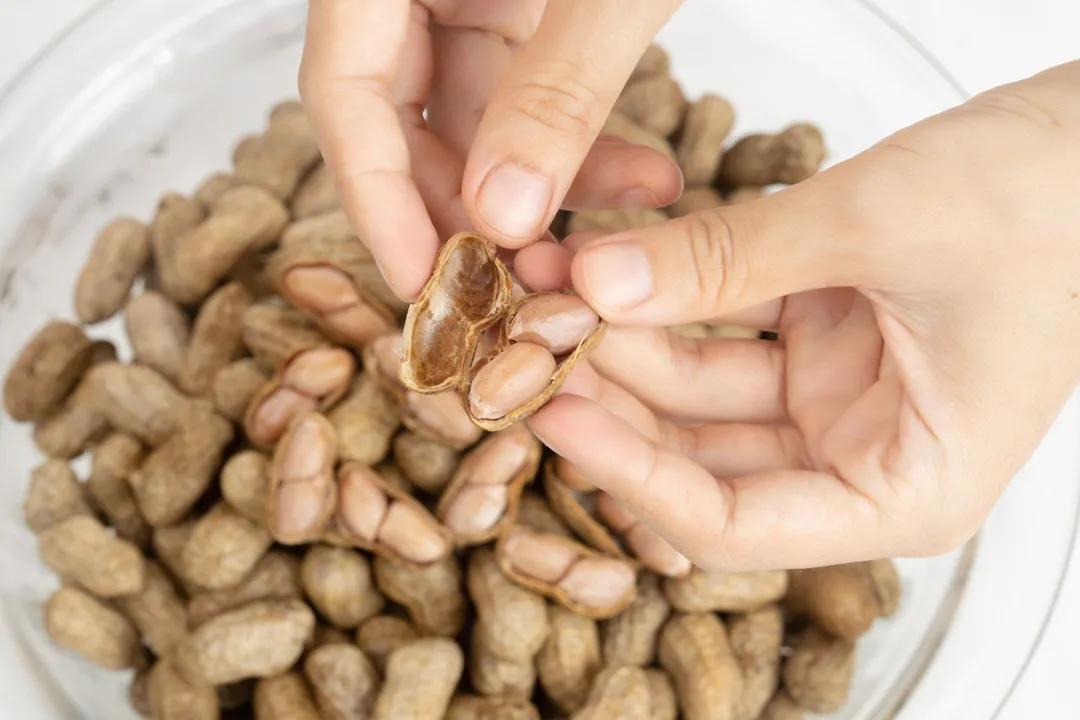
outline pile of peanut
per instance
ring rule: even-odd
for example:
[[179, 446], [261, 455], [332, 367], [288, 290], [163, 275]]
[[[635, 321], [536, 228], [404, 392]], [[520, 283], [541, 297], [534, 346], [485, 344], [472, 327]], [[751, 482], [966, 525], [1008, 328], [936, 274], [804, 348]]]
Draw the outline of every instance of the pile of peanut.
[[[202, 720], [253, 717], [259, 720], [395, 720], [572, 718], [576, 720], [788, 720], [841, 707], [853, 677], [857, 639], [898, 606], [901, 583], [890, 560], [809, 570], [730, 574], [702, 572], [565, 461], [549, 456], [521, 420], [549, 398], [566, 371], [598, 341], [604, 324], [573, 294], [524, 294], [482, 238], [465, 234], [450, 241], [421, 300], [409, 308], [391, 294], [368, 251], [350, 230], [300, 104], [289, 100], [272, 109], [267, 128], [236, 145], [230, 173], [215, 173], [190, 194], [166, 193], [148, 222], [119, 217], [99, 232], [73, 294], [75, 321], [53, 319], [28, 342], [4, 379], [4, 406], [13, 420], [34, 424], [34, 441], [46, 458], [31, 473], [23, 515], [60, 587], [44, 604], [44, 625], [53, 642], [103, 669], [133, 672], [129, 700], [140, 714], [158, 720]], [[750, 136], [724, 151], [732, 120], [730, 104], [710, 95], [690, 104], [669, 74], [666, 54], [653, 46], [627, 86], [607, 130], [671, 154], [682, 167], [689, 189], [670, 214], [753, 195], [769, 184], [797, 182], [815, 171], [823, 156], [819, 133], [801, 125], [775, 136]], [[576, 213], [570, 227], [628, 227], [661, 219], [662, 212]], [[94, 335], [95, 326], [122, 313], [130, 352]], [[524, 379], [504, 357], [527, 354], [543, 371]], [[88, 453], [90, 477], [78, 478], [70, 463]]]

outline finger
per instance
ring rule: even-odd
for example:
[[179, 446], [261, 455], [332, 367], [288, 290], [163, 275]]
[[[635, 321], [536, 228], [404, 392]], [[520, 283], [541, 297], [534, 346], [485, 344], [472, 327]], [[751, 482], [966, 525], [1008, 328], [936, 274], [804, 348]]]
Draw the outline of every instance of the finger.
[[529, 420], [533, 432], [547, 445], [577, 467], [602, 490], [608, 492], [698, 566], [706, 570], [727, 572], [808, 567], [849, 562], [888, 555], [878, 509], [872, 502], [831, 475], [806, 471], [778, 471], [731, 480], [718, 480], [686, 456], [658, 445], [596, 403], [571, 395], [561, 395]]
[[405, 0], [372, 0], [358, 3], [345, 0], [310, 0], [304, 53], [300, 73], [301, 93], [346, 213], [356, 233], [372, 253], [394, 293], [405, 300], [414, 300], [428, 277], [440, 242], [419, 192], [410, 175], [410, 155], [394, 103], [394, 84], [410, 18], [410, 3]]
[[720, 316], [708, 322], [714, 325], [733, 325], [761, 330], [777, 330], [780, 326], [785, 303], [784, 298], [778, 298], [732, 313]]
[[584, 3], [573, 0], [550, 0], [534, 37], [520, 49], [487, 109], [466, 165], [463, 192], [466, 207], [478, 230], [500, 245], [517, 248], [534, 241], [551, 222], [618, 95], [645, 48], [679, 4], [674, 0], [661, 0], [629, 6], [620, 0], [596, 0]]
[[600, 210], [623, 207], [660, 208], [674, 203], [682, 193], [683, 183], [681, 170], [671, 158], [651, 148], [620, 142], [598, 140], [590, 150], [566, 195], [562, 207], [569, 210]]
[[515, 255], [514, 268], [519, 281], [526, 287], [535, 292], [550, 291], [557, 291], [569, 288], [571, 282], [570, 275], [570, 265], [572, 258], [572, 252], [557, 243], [537, 242], [523, 248]]
[[772, 422], [782, 420], [787, 416], [784, 397], [786, 350], [782, 345], [765, 341], [736, 339], [698, 340], [679, 336], [661, 329], [609, 327], [603, 339], [590, 356], [590, 362], [600, 374], [616, 382], [663, 416], [705, 422]]
[[739, 423], [708, 424], [689, 429], [686, 435], [689, 442], [684, 441], [684, 452], [714, 476], [724, 478], [736, 478], [780, 470], [806, 469], [809, 465], [804, 441], [800, 432], [790, 425], [772, 425]]

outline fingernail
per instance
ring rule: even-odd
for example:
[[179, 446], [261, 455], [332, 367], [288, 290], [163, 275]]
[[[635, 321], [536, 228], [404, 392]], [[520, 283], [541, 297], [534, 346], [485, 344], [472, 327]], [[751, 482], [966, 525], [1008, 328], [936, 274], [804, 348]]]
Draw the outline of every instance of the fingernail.
[[625, 207], [642, 208], [655, 208], [659, 206], [659, 201], [655, 194], [648, 188], [644, 186], [639, 186], [630, 189], [623, 193], [620, 199], [620, 205]]
[[550, 183], [544, 178], [514, 165], [502, 164], [492, 169], [483, 182], [479, 192], [477, 203], [479, 213], [485, 221], [502, 234], [516, 238], [532, 238], [538, 233], [545, 218], [552, 194]]
[[610, 242], [583, 250], [582, 267], [588, 291], [596, 303], [607, 308], [617, 310], [627, 310], [648, 299], [653, 290], [653, 274], [647, 255], [641, 247], [632, 241]]

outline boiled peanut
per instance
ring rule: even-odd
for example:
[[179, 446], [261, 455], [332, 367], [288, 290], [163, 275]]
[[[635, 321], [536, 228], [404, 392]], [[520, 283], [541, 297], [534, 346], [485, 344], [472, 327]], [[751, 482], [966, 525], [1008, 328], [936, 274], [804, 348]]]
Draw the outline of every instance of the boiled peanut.
[[779, 684], [780, 663], [784, 632], [784, 617], [777, 606], [771, 605], [743, 615], [733, 616], [729, 621], [729, 637], [733, 654], [742, 670], [744, 680], [743, 691], [736, 716], [737, 720], [756, 720], [775, 693]]
[[146, 565], [146, 579], [141, 592], [118, 599], [118, 606], [139, 631], [148, 647], [158, 657], [165, 657], [184, 636], [187, 628], [187, 609], [171, 579], [161, 565], [151, 560]]
[[718, 176], [725, 141], [734, 124], [734, 109], [728, 101], [716, 95], [706, 94], [689, 105], [683, 123], [677, 148], [677, 159], [683, 173], [684, 181], [687, 187], [711, 185]]
[[573, 533], [551, 508], [549, 504], [539, 495], [530, 491], [524, 491], [520, 499], [516, 520], [517, 524], [539, 533], [555, 535], [571, 538]]
[[339, 204], [332, 176], [326, 164], [320, 162], [310, 171], [301, 183], [293, 196], [290, 206], [291, 211], [294, 218], [303, 218], [320, 215], [336, 210]]
[[743, 691], [742, 671], [733, 655], [727, 631], [717, 616], [710, 613], [675, 615], [665, 626], [659, 638], [658, 655], [660, 666], [667, 671], [674, 683], [683, 715], [689, 720], [733, 720], [737, 717], [738, 707]]
[[664, 591], [673, 607], [680, 612], [689, 613], [709, 611], [732, 612], [743, 612], [759, 608], [782, 598], [788, 589], [788, 573], [781, 571], [730, 573], [696, 571], [686, 578], [670, 578], [664, 581]]
[[361, 348], [396, 326], [392, 311], [376, 298], [346, 270], [327, 261], [322, 263], [296, 264], [284, 271], [280, 281], [283, 295], [295, 306], [308, 312], [323, 332], [332, 339], [355, 348]]
[[87, 485], [90, 494], [103, 511], [119, 537], [129, 541], [141, 548], [146, 547], [150, 538], [150, 528], [141, 515], [128, 480], [142, 462], [144, 450], [140, 442], [131, 436], [121, 433], [113, 433], [94, 449], [90, 476]]
[[121, 217], [110, 222], [100, 231], [95, 239], [87, 261], [76, 282], [74, 294], [74, 305], [77, 317], [85, 324], [97, 323], [112, 317], [122, 308], [136, 280], [150, 259], [149, 227], [130, 217]]
[[393, 440], [393, 455], [397, 465], [413, 485], [434, 496], [440, 493], [448, 486], [459, 463], [459, 455], [455, 449], [437, 441], [406, 430], [395, 436]]
[[540, 713], [533, 704], [524, 698], [512, 696], [503, 696], [483, 697], [471, 695], [457, 695], [452, 699], [444, 720], [540, 720]]
[[215, 376], [231, 362], [236, 359], [242, 351], [243, 315], [253, 302], [252, 293], [242, 285], [234, 282], [215, 290], [201, 307], [194, 320], [178, 380], [178, 386], [186, 393], [197, 396], [206, 394], [212, 389]]
[[463, 626], [467, 607], [462, 585], [462, 575], [459, 562], [455, 556], [450, 555], [435, 563], [422, 566], [377, 556], [372, 563], [377, 586], [387, 598], [405, 607], [413, 624], [424, 634], [448, 637], [455, 637]]
[[17, 422], [36, 422], [42, 420], [62, 404], [91, 365], [93, 350], [93, 344], [80, 327], [64, 321], [53, 320], [43, 327], [26, 343], [10, 367], [4, 382], [4, 406], [11, 418]]
[[670, 71], [670, 58], [666, 50], [654, 42], [649, 44], [631, 74], [630, 83], [646, 78], [658, 75], [667, 75]]
[[677, 695], [671, 678], [665, 671], [655, 668], [646, 668], [646, 674], [650, 692], [650, 720], [676, 720], [679, 712]]
[[253, 698], [253, 711], [255, 720], [322, 720], [308, 686], [303, 676], [294, 671], [261, 679], [257, 682]]
[[221, 710], [218, 692], [213, 688], [193, 684], [183, 677], [169, 658], [161, 658], [150, 671], [147, 690], [150, 709], [149, 716], [157, 720], [218, 720]]
[[524, 659], [505, 659], [496, 654], [491, 648], [490, 631], [482, 625], [478, 624], [473, 627], [467, 660], [470, 684], [477, 693], [489, 696], [506, 696], [528, 698], [533, 694], [537, 678], [537, 669], [532, 657]]
[[634, 516], [617, 500], [608, 494], [600, 492], [596, 496], [596, 511], [606, 524], [622, 536], [636, 558], [647, 568], [663, 576], [679, 578], [688, 576], [693, 568], [690, 561], [675, 549], [655, 531], [643, 524]]
[[370, 659], [357, 647], [349, 644], [332, 644], [320, 647], [310, 653], [304, 664], [304, 672], [312, 688], [315, 700], [324, 720], [363, 720], [369, 717], [374, 705], [379, 686], [379, 676]]
[[[115, 362], [107, 362], [93, 367], [86, 377], [93, 384], [92, 401], [113, 427], [141, 439], [151, 446], [158, 446], [177, 434], [196, 410], [196, 404], [184, 395], [161, 373], [149, 367]], [[226, 429], [231, 437], [231, 428]]]
[[55, 525], [72, 517], [90, 514], [90, 509], [87, 504], [81, 487], [75, 474], [64, 460], [52, 459], [37, 466], [31, 471], [29, 485], [22, 508], [23, 519], [32, 532], [40, 533]]
[[607, 666], [627, 665], [648, 666], [654, 662], [658, 635], [671, 612], [671, 606], [661, 591], [657, 576], [650, 573], [643, 573], [639, 578], [635, 598], [624, 612], [604, 622], [601, 632], [603, 641], [603, 657]]
[[617, 112], [612, 112], [607, 119], [601, 131], [602, 134], [616, 137], [633, 144], [650, 148], [659, 152], [674, 160], [675, 156], [674, 150], [667, 139], [650, 130], [644, 128]]
[[193, 198], [207, 211], [213, 206], [224, 192], [240, 184], [234, 175], [222, 172], [215, 172], [204, 179], [197, 187], [193, 193]]
[[763, 187], [777, 183], [796, 184], [814, 175], [819, 169], [826, 155], [822, 132], [814, 126], [806, 123], [800, 123], [791, 126], [776, 135], [762, 134], [749, 135], [739, 140], [725, 154], [721, 168], [720, 176], [723, 183], [730, 187], [750, 186]]
[[235, 586], [245, 578], [268, 551], [272, 542], [270, 535], [263, 527], [235, 511], [227, 503], [221, 502], [196, 522], [181, 555], [181, 566], [185, 577], [202, 588], [209, 590], [218, 590]]
[[305, 317], [296, 310], [263, 303], [254, 303], [244, 312], [242, 320], [243, 325], [242, 338], [245, 345], [251, 352], [263, 371], [267, 373], [275, 373], [284, 360], [309, 347], [326, 343], [325, 339], [310, 323]]
[[261, 600], [211, 618], [193, 630], [176, 648], [176, 660], [182, 673], [193, 682], [212, 685], [222, 685], [248, 678], [272, 677], [292, 667], [313, 637], [315, 618], [309, 607], [299, 600]]
[[188, 520], [175, 525], [156, 527], [152, 529], [151, 544], [156, 558], [185, 589], [189, 590], [197, 588], [184, 575], [181, 561], [183, 549], [194, 528], [194, 520]]
[[86, 374], [60, 408], [54, 413], [37, 424], [34, 429], [34, 442], [41, 451], [50, 457], [70, 459], [84, 452], [91, 443], [101, 439], [109, 430], [109, 420], [97, 403], [96, 381], [92, 376], [92, 370]]
[[162, 293], [147, 290], [136, 297], [130, 304], [125, 315], [125, 328], [133, 350], [135, 361], [159, 372], [176, 385], [179, 379], [189, 340], [190, 330], [188, 318], [179, 306]]
[[827, 713], [836, 711], [842, 706], [849, 694], [855, 667], [855, 645], [849, 640], [827, 636], [820, 628], [811, 626], [793, 641], [791, 653], [784, 664], [783, 671], [784, 687], [799, 708], [817, 713]]
[[305, 174], [320, 158], [319, 148], [313, 137], [307, 134], [268, 131], [262, 135], [250, 136], [238, 144], [234, 156], [234, 175], [240, 183], [257, 185], [267, 190], [279, 199], [286, 200], [291, 197]]
[[895, 564], [890, 558], [869, 561], [867, 570], [874, 592], [879, 615], [883, 617], [890, 617], [898, 610], [902, 589], [902, 583]]
[[559, 293], [540, 293], [526, 298], [516, 309], [508, 326], [508, 339], [515, 342], [529, 342], [543, 346], [556, 356], [564, 355], [577, 347], [600, 324], [599, 316], [578, 295]]
[[537, 398], [549, 387], [557, 368], [557, 362], [551, 352], [541, 345], [528, 342], [518, 342], [510, 345], [481, 368], [474, 376], [469, 389], [469, 404], [471, 415], [482, 420], [496, 420], [506, 416]]
[[389, 453], [392, 439], [401, 425], [401, 407], [397, 400], [371, 372], [364, 372], [354, 382], [349, 394], [326, 416], [333, 425], [339, 439], [339, 454], [342, 460], [358, 462], [371, 465], [383, 460]]
[[802, 709], [798, 707], [786, 691], [781, 690], [772, 700], [765, 709], [759, 720], [804, 720], [804, 713]]
[[416, 628], [406, 620], [392, 615], [379, 615], [365, 620], [357, 630], [355, 642], [369, 659], [374, 663], [380, 674], [384, 672], [387, 658], [394, 650], [421, 637]]
[[664, 137], [671, 135], [680, 125], [688, 103], [684, 93], [678, 82], [667, 74], [657, 74], [641, 78], [627, 85], [616, 102], [613, 109], [639, 125]]
[[181, 278], [180, 271], [176, 260], [182, 238], [203, 221], [209, 208], [205, 208], [199, 201], [174, 192], [168, 192], [161, 198], [150, 226], [150, 237], [154, 267], [154, 277], [151, 285], [174, 300], [180, 300]]
[[[545, 465], [543, 475], [543, 486], [545, 495], [552, 510], [588, 545], [602, 554], [621, 559], [628, 557], [622, 546], [607, 527], [594, 516], [597, 494], [589, 481], [568, 463], [558, 457], [549, 459]], [[578, 487], [587, 489], [580, 491], [575, 491], [563, 480], [564, 476], [569, 477]]]
[[467, 572], [467, 588], [476, 609], [478, 625], [484, 628], [487, 644], [496, 655], [504, 659], [523, 661], [532, 659], [544, 644], [550, 630], [545, 602], [541, 596], [515, 583], [500, 570], [493, 551], [485, 546], [475, 550], [470, 557]]
[[786, 607], [794, 613], [808, 615], [823, 629], [834, 636], [854, 640], [868, 631], [881, 612], [877, 590], [868, 563], [854, 563], [842, 565], [791, 571], [790, 587], [784, 599]]
[[568, 227], [570, 233], [599, 230], [611, 233], [627, 230], [646, 227], [667, 221], [668, 217], [663, 212], [650, 208], [621, 208], [612, 210], [590, 211], [577, 211], [571, 216]]
[[647, 677], [643, 669], [631, 666], [604, 669], [595, 679], [585, 705], [571, 716], [571, 720], [604, 720], [608, 718], [620, 718], [624, 720], [651, 720], [650, 689]]
[[[439, 638], [418, 640], [395, 651], [391, 654], [387, 663], [386, 676], [373, 711], [372, 720], [441, 720], [446, 712], [464, 669], [464, 659], [460, 647], [451, 640]], [[423, 692], [417, 692], [417, 678], [423, 678]]]
[[576, 614], [556, 605], [548, 606], [550, 632], [536, 659], [538, 679], [546, 694], [560, 710], [569, 713], [579, 709], [586, 701], [595, 676], [600, 669], [601, 657], [599, 632], [596, 621]]
[[39, 535], [39, 552], [43, 563], [63, 578], [73, 581], [98, 597], [113, 598], [141, 592], [145, 581], [146, 563], [138, 547], [113, 535], [94, 517], [87, 515], [77, 515], [51, 526]]
[[128, 687], [127, 699], [133, 710], [142, 717], [151, 718], [154, 712], [149, 700], [149, 686], [152, 667], [138, 669], [133, 675]]
[[47, 634], [57, 645], [76, 653], [94, 665], [111, 670], [121, 670], [136, 667], [142, 656], [142, 648], [137, 631], [123, 614], [85, 592], [73, 587], [60, 587], [44, 604], [44, 623]]
[[270, 459], [262, 453], [252, 450], [244, 450], [230, 457], [225, 463], [220, 472], [220, 483], [223, 499], [235, 510], [248, 519], [259, 524], [265, 524], [268, 510]]
[[261, 600], [284, 600], [301, 597], [300, 560], [279, 551], [272, 550], [263, 557], [248, 576], [238, 585], [218, 591], [199, 591], [193, 594], [188, 605], [188, 624], [197, 628], [211, 618]]
[[374, 584], [368, 562], [361, 554], [347, 549], [316, 545], [308, 549], [301, 566], [301, 580], [304, 592], [322, 616], [339, 629], [354, 629], [368, 618], [377, 615], [383, 608], [385, 600]]
[[257, 362], [251, 358], [245, 358], [224, 366], [215, 375], [211, 387], [210, 396], [214, 407], [221, 415], [237, 423], [241, 422], [251, 400], [268, 380]]
[[620, 613], [632, 602], [636, 591], [636, 571], [628, 561], [601, 556], [583, 545], [563, 537], [536, 533], [519, 526], [513, 528], [499, 540], [497, 557], [504, 572], [516, 581], [559, 602], [575, 612], [598, 619], [611, 617]]
[[278, 443], [271, 470], [268, 523], [271, 534], [276, 541], [286, 544], [298, 544], [319, 538], [333, 513], [337, 500], [337, 488], [334, 481], [333, 468], [336, 456], [336, 436], [330, 423], [321, 414], [309, 413], [295, 419]]

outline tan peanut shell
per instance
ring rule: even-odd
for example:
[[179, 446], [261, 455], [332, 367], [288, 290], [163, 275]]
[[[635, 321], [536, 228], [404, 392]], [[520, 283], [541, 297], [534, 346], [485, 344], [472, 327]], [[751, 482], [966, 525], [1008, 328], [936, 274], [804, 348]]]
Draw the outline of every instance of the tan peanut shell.
[[335, 464], [337, 440], [332, 425], [320, 414], [313, 412], [296, 417], [279, 441], [272, 462], [268, 500], [269, 508], [267, 522], [272, 536], [277, 542], [290, 545], [300, 544], [320, 538], [337, 505], [337, 489], [333, 469]]
[[325, 343], [326, 339], [298, 310], [266, 303], [254, 303], [244, 312], [242, 320], [243, 325], [242, 338], [244, 343], [259, 364], [260, 368], [268, 375], [276, 373], [283, 361], [303, 349]]
[[725, 142], [734, 124], [734, 110], [730, 102], [716, 95], [706, 94], [689, 104], [682, 126], [676, 152], [679, 165], [682, 170], [685, 184], [689, 187], [712, 185], [718, 175]]
[[220, 414], [236, 423], [241, 423], [251, 400], [269, 379], [254, 358], [243, 358], [221, 368], [215, 375], [211, 385], [210, 398], [214, 408]]
[[93, 344], [80, 327], [64, 321], [54, 320], [43, 327], [25, 344], [7, 372], [3, 389], [5, 410], [17, 422], [38, 422], [61, 405], [91, 365], [93, 353]]
[[797, 123], [774, 135], [766, 134], [753, 134], [742, 138], [726, 152], [721, 166], [720, 181], [729, 187], [753, 186], [763, 187], [778, 183], [792, 185], [807, 179], [818, 171], [827, 154], [821, 130], [808, 123]]
[[455, 637], [464, 625], [467, 607], [460, 564], [455, 555], [449, 555], [438, 562], [423, 566], [402, 562], [379, 556], [374, 559], [373, 568], [377, 586], [387, 598], [405, 607], [411, 621], [423, 634], [450, 637]]
[[290, 204], [290, 208], [294, 218], [304, 218], [321, 215], [336, 210], [339, 206], [339, 202], [331, 173], [325, 163], [319, 162], [310, 170], [297, 189]]
[[75, 516], [89, 514], [90, 510], [85, 499], [82, 489], [75, 474], [65, 460], [50, 459], [32, 469], [22, 509], [23, 520], [33, 533], [40, 533], [57, 524]]
[[140, 592], [121, 598], [116, 602], [119, 608], [135, 626], [143, 637], [143, 641], [156, 656], [165, 657], [183, 637], [187, 629], [187, 608], [169, 575], [159, 563], [148, 560], [145, 575], [145, 584]]
[[650, 714], [651, 720], [677, 720], [679, 712], [678, 700], [672, 680], [666, 671], [656, 668], [646, 668], [646, 674], [650, 692]]
[[665, 74], [655, 74], [627, 84], [615, 104], [613, 109], [645, 128], [663, 137], [668, 137], [681, 125], [688, 102], [682, 88], [676, 80]]
[[253, 450], [243, 450], [231, 456], [225, 463], [220, 472], [219, 481], [223, 499], [235, 510], [248, 519], [260, 525], [265, 525], [269, 504], [269, 491], [270, 459], [263, 453]]
[[39, 552], [43, 563], [63, 578], [76, 583], [98, 597], [113, 598], [134, 594], [142, 590], [145, 580], [146, 562], [138, 547], [111, 534], [96, 518], [89, 515], [77, 515], [51, 526], [39, 535]]
[[584, 504], [582, 498], [559, 476], [559, 468], [563, 465], [558, 457], [552, 457], [545, 462], [543, 470], [543, 489], [549, 505], [559, 518], [587, 543], [601, 553], [617, 558], [628, 558], [627, 554], [605, 525], [598, 521]]
[[358, 628], [355, 639], [356, 644], [375, 665], [380, 674], [384, 673], [386, 660], [394, 650], [419, 638], [419, 632], [410, 622], [402, 618], [390, 615], [379, 615], [366, 619]]
[[236, 177], [230, 173], [220, 172], [214, 172], [205, 178], [196, 188], [192, 196], [204, 209], [209, 210], [224, 192], [240, 184]]
[[111, 318], [123, 307], [136, 280], [145, 268], [150, 258], [149, 227], [133, 218], [122, 217], [109, 222], [96, 236], [90, 254], [77, 279], [74, 292], [74, 309], [81, 323], [92, 324]]
[[153, 551], [153, 555], [169, 572], [172, 576], [187, 591], [198, 590], [196, 586], [184, 577], [181, 560], [183, 548], [192, 533], [194, 526], [194, 518], [174, 525], [154, 527], [151, 531], [151, 544]]
[[604, 669], [595, 679], [585, 705], [571, 716], [571, 720], [606, 720], [610, 718], [618, 718], [626, 720], [651, 720], [650, 691], [649, 681], [643, 669], [631, 666], [624, 666]]
[[376, 668], [359, 647], [346, 643], [327, 644], [314, 650], [307, 657], [304, 663], [304, 673], [312, 689], [312, 693], [323, 720], [364, 720], [370, 716], [380, 684], [380, 679]]
[[176, 648], [176, 659], [181, 672], [192, 682], [217, 686], [251, 678], [262, 678], [274, 676], [292, 667], [313, 637], [315, 617], [308, 605], [298, 600], [261, 600], [216, 616], [194, 629]]
[[177, 262], [181, 239], [203, 221], [209, 209], [196, 200], [175, 192], [168, 192], [160, 199], [150, 226], [150, 240], [154, 265], [154, 276], [149, 285], [176, 301], [180, 299], [181, 272]]
[[138, 670], [134, 673], [128, 687], [127, 699], [131, 707], [140, 717], [151, 719], [154, 711], [150, 704], [149, 693], [150, 675], [153, 667], [146, 667]]
[[253, 699], [253, 711], [255, 720], [322, 720], [307, 682], [303, 676], [296, 672], [289, 672], [258, 680], [256, 684]]
[[770, 702], [758, 720], [804, 720], [805, 714], [803, 710], [797, 706], [792, 698], [785, 690], [781, 690]]
[[838, 710], [843, 704], [849, 694], [855, 667], [855, 644], [849, 640], [831, 637], [815, 626], [810, 626], [791, 642], [792, 649], [784, 664], [782, 673], [785, 688], [798, 707], [814, 713], [829, 713]]
[[132, 347], [135, 362], [157, 370], [174, 384], [178, 383], [190, 336], [190, 322], [181, 307], [161, 293], [147, 289], [132, 300], [124, 317], [125, 328]]
[[666, 50], [656, 43], [650, 43], [642, 55], [631, 74], [629, 82], [634, 82], [649, 77], [660, 75], [666, 75], [670, 73], [670, 58]]
[[881, 617], [890, 617], [898, 610], [902, 592], [902, 582], [895, 564], [893, 560], [886, 558], [869, 561], [867, 570], [877, 603], [878, 612]]
[[690, 613], [710, 611], [729, 612], [743, 612], [759, 608], [783, 598], [788, 589], [788, 573], [784, 571], [772, 571], [733, 573], [696, 571], [686, 578], [669, 578], [664, 581], [663, 589], [673, 607], [679, 612]]
[[400, 403], [367, 367], [356, 379], [348, 394], [326, 416], [334, 426], [339, 440], [339, 455], [343, 461], [354, 461], [369, 465], [380, 462], [389, 454], [392, 440], [402, 424]]
[[74, 587], [60, 587], [44, 604], [44, 623], [47, 634], [58, 645], [79, 655], [96, 666], [112, 670], [134, 669], [142, 657], [142, 648], [137, 631], [123, 614], [89, 594]]
[[535, 476], [542, 454], [542, 444], [524, 425], [516, 425], [488, 437], [464, 456], [448, 486], [440, 497], [435, 516], [454, 533], [455, 543], [459, 546], [482, 544], [495, 538], [515, 522], [519, 499], [524, 488]]
[[660, 135], [637, 124], [618, 112], [612, 112], [607, 119], [601, 131], [602, 134], [614, 136], [632, 144], [644, 146], [660, 152], [673, 160], [675, 159], [675, 152], [668, 140]]
[[55, 458], [70, 459], [84, 452], [90, 444], [103, 438], [110, 428], [109, 419], [97, 403], [96, 381], [91, 368], [76, 386], [74, 390], [57, 410], [34, 427], [33, 438], [36, 445], [45, 455]]
[[[385, 678], [372, 714], [373, 720], [398, 720], [406, 717], [412, 720], [442, 720], [446, 712], [464, 669], [464, 658], [460, 647], [451, 640], [440, 638], [429, 638], [415, 641], [398, 649], [391, 654], [387, 663]], [[424, 692], [418, 692], [417, 682], [422, 678]]]
[[216, 375], [231, 362], [237, 359], [242, 350], [243, 315], [254, 300], [250, 291], [242, 285], [234, 282], [223, 286], [212, 293], [201, 307], [193, 323], [178, 381], [179, 388], [188, 394], [196, 396], [206, 395], [211, 389]]
[[271, 537], [261, 523], [256, 523], [237, 512], [226, 503], [220, 502], [195, 523], [192, 532], [181, 553], [181, 566], [185, 577], [202, 588], [209, 590], [219, 590], [235, 586], [247, 576], [267, 552], [272, 542]]
[[368, 618], [376, 615], [384, 608], [385, 600], [374, 584], [369, 563], [363, 555], [349, 549], [315, 545], [308, 550], [301, 565], [301, 581], [305, 594], [320, 614], [336, 628], [346, 630], [355, 628]]
[[143, 518], [134, 497], [129, 479], [144, 459], [144, 448], [137, 439], [122, 433], [114, 433], [94, 448], [90, 476], [87, 482], [87, 488], [91, 496], [115, 529], [118, 536], [143, 549], [149, 544], [150, 528]]
[[556, 535], [571, 538], [573, 534], [569, 527], [565, 524], [551, 508], [548, 502], [539, 494], [531, 490], [526, 489], [520, 496], [515, 524], [519, 525], [540, 533]]
[[88, 372], [87, 379], [91, 381], [91, 401], [112, 427], [137, 437], [152, 446], [158, 446], [177, 434], [196, 410], [196, 403], [178, 391], [173, 383], [158, 371], [142, 365], [107, 362], [95, 366]]
[[538, 710], [528, 699], [512, 696], [497, 696], [485, 697], [474, 695], [456, 695], [451, 702], [444, 720], [540, 720], [541, 716]]
[[496, 654], [492, 649], [489, 630], [482, 625], [478, 624], [473, 626], [467, 659], [469, 680], [474, 691], [487, 696], [504, 696], [526, 698], [533, 696], [537, 678], [537, 668], [532, 657], [521, 659], [505, 659]]
[[673, 616], [661, 632], [658, 648], [659, 665], [667, 671], [674, 683], [684, 717], [688, 720], [736, 720], [743, 689], [742, 672], [733, 654], [726, 628], [718, 617], [712, 612]]
[[395, 436], [392, 443], [394, 460], [412, 485], [431, 495], [438, 495], [449, 485], [459, 464], [459, 453], [453, 448], [433, 439], [405, 430]]
[[218, 720], [221, 710], [218, 692], [213, 688], [193, 684], [180, 674], [173, 661], [167, 657], [158, 660], [149, 672], [147, 683], [147, 699], [150, 709], [148, 716], [158, 720]]
[[731, 617], [728, 622], [729, 638], [734, 656], [742, 670], [744, 680], [742, 695], [738, 705], [737, 720], [756, 720], [775, 694], [779, 684], [781, 654], [784, 636], [784, 616], [777, 606], [769, 605], [759, 610]]
[[250, 136], [239, 143], [234, 152], [234, 174], [239, 182], [261, 186], [282, 200], [290, 199], [306, 172], [321, 158], [318, 146], [313, 137], [308, 134], [267, 130], [263, 135]]
[[272, 550], [263, 557], [248, 576], [240, 583], [232, 587], [215, 591], [196, 590], [188, 603], [188, 624], [192, 627], [197, 627], [213, 617], [261, 600], [285, 600], [301, 597], [300, 560], [278, 550]]
[[611, 233], [646, 227], [668, 221], [668, 216], [661, 211], [650, 208], [617, 208], [619, 209], [592, 211], [580, 211], [572, 213], [568, 225], [568, 232], [573, 233], [597, 230]]
[[476, 611], [478, 625], [484, 628], [487, 646], [500, 658], [520, 661], [531, 660], [544, 644], [550, 629], [545, 601], [541, 595], [514, 582], [501, 571], [491, 548], [481, 547], [473, 551], [469, 559], [466, 579], [468, 590]]
[[834, 566], [790, 571], [790, 587], [784, 599], [785, 605], [791, 612], [808, 616], [825, 631], [838, 637], [854, 640], [867, 632], [878, 617], [882, 614], [876, 585], [868, 563], [854, 563]]
[[432, 275], [406, 316], [403, 334], [404, 339], [399, 377], [407, 389], [422, 393], [434, 393], [457, 387], [473, 362], [480, 335], [502, 317], [511, 302], [512, 281], [509, 273], [497, 256], [493, 245], [477, 234], [464, 233], [453, 236], [439, 251]]
[[656, 653], [657, 640], [661, 629], [671, 613], [671, 606], [661, 590], [658, 577], [651, 573], [642, 573], [639, 578], [635, 598], [624, 612], [604, 622], [601, 629], [602, 647], [604, 663], [609, 666], [625, 665], [648, 666], [653, 663]]
[[564, 712], [572, 712], [580, 708], [586, 701], [595, 676], [601, 667], [601, 656], [599, 630], [595, 620], [571, 612], [557, 605], [550, 605], [548, 609], [550, 632], [536, 659], [538, 679], [547, 696]]

